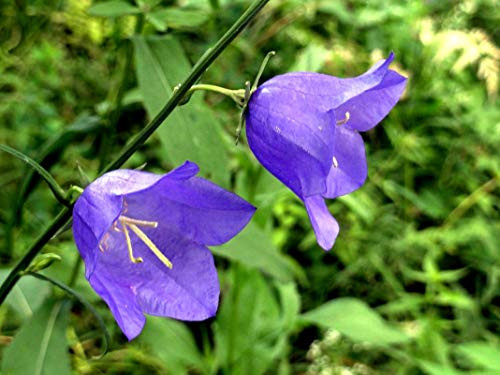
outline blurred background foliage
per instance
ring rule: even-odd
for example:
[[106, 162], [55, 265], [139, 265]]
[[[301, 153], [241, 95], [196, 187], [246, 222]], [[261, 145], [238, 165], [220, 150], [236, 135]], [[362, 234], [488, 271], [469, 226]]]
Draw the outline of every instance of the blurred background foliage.
[[[244, 141], [233, 146], [240, 111], [232, 102], [215, 94], [194, 94], [189, 103], [177, 110], [126, 166], [161, 173], [188, 159], [198, 162], [205, 176], [249, 199], [259, 209], [251, 224], [230, 243], [214, 249], [221, 282], [221, 303], [217, 318], [199, 323], [183, 323], [151, 316], [141, 337], [127, 344], [108, 310], [86, 283], [70, 230], [60, 234], [44, 249], [63, 258], [43, 273], [73, 287], [95, 305], [113, 336], [109, 353], [99, 359], [103, 343], [96, 319], [84, 305], [39, 280], [25, 276], [0, 309], [2, 373], [9, 374], [362, 374], [500, 374], [499, 322], [500, 232], [499, 209], [500, 144], [498, 3], [494, 0], [273, 0], [206, 73], [202, 81], [236, 89], [253, 79], [266, 52], [277, 52], [264, 74], [266, 78], [289, 71], [306, 70], [341, 76], [356, 76], [393, 50], [396, 55], [395, 69], [410, 78], [405, 96], [382, 124], [364, 135], [370, 172], [366, 185], [354, 193], [330, 202], [329, 207], [342, 226], [335, 248], [327, 254], [317, 246], [303, 204], [258, 164]], [[155, 114], [196, 61], [248, 6], [249, 0], [139, 0], [135, 1], [47, 0], [14, 0], [0, 2], [0, 142], [12, 146], [41, 162], [64, 187], [86, 183]], [[0, 160], [1, 279], [58, 210], [57, 204], [46, 187], [18, 161], [3, 153]]]

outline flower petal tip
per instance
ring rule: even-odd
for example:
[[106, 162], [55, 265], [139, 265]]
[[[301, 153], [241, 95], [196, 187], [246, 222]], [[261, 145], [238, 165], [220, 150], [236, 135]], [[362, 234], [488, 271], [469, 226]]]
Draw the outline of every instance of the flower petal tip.
[[329, 212], [323, 197], [317, 195], [305, 198], [304, 202], [319, 245], [322, 248], [327, 251], [332, 248], [339, 233], [339, 226], [336, 220]]

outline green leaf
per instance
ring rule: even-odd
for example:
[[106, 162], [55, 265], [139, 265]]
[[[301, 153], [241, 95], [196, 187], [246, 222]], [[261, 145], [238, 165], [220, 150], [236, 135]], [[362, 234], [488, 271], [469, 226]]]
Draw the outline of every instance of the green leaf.
[[383, 345], [404, 342], [409, 339], [405, 334], [391, 326], [380, 317], [380, 315], [363, 302], [353, 298], [338, 298], [302, 315], [301, 318], [304, 322], [318, 325], [327, 328], [335, 329], [355, 341], [365, 342], [377, 345]]
[[139, 8], [132, 5], [126, 2], [117, 0], [118, 1], [109, 1], [103, 2], [96, 4], [89, 8], [88, 13], [93, 16], [104, 17], [119, 17], [121, 16], [137, 14], [141, 12]]
[[296, 322], [299, 315], [301, 303], [299, 294], [296, 287], [295, 283], [278, 284], [278, 289], [280, 296], [282, 315], [283, 326], [288, 330], [293, 330]]
[[[229, 178], [229, 162], [220, 128], [210, 108], [205, 104], [200, 96], [195, 95], [187, 105], [177, 108], [161, 126], [157, 132], [165, 149], [165, 153], [172, 164], [178, 165], [187, 160], [195, 162], [200, 166], [201, 174], [223, 186], [227, 186]], [[172, 93], [173, 88], [189, 73], [191, 67], [180, 44], [173, 36], [148, 38], [138, 37], [133, 39], [135, 52], [137, 75], [145, 106], [149, 116], [154, 117], [161, 109]]]
[[176, 7], [170, 7], [157, 10], [152, 12], [147, 15], [148, 20], [160, 31], [164, 31], [168, 28], [179, 29], [188, 28], [194, 28], [199, 26], [207, 20], [209, 15], [206, 11], [186, 9], [180, 9]]
[[281, 253], [274, 245], [269, 235], [254, 224], [250, 222], [243, 231], [226, 244], [211, 249], [213, 253], [253, 268], [257, 268], [281, 281], [287, 282], [297, 278], [303, 281], [305, 276], [302, 269], [292, 258]]
[[30, 272], [29, 271], [28, 275], [41, 280], [49, 282], [54, 285], [58, 287], [76, 299], [86, 307], [94, 316], [103, 335], [104, 340], [104, 344], [102, 352], [101, 357], [107, 353], [109, 347], [110, 337], [109, 333], [101, 316], [100, 315], [90, 302], [79, 293], [67, 285], [57, 280], [41, 274]]
[[294, 63], [290, 69], [290, 71], [302, 71], [317, 72], [321, 70], [326, 62], [331, 51], [322, 45], [312, 42], [298, 55]]
[[492, 343], [482, 342], [470, 342], [458, 346], [458, 350], [475, 364], [486, 369], [492, 370], [496, 370], [500, 372], [500, 349]]
[[5, 349], [2, 364], [1, 373], [8, 375], [51, 375], [55, 374], [60, 375], [71, 374], [70, 364], [68, 354], [68, 347], [65, 334], [68, 322], [69, 304], [64, 301], [48, 300], [33, 315], [31, 319], [25, 324], [21, 328], [14, 338], [13, 342]]
[[262, 374], [269, 369], [277, 355], [275, 348], [280, 344], [280, 337], [287, 334], [281, 327], [281, 318], [278, 304], [273, 291], [260, 273], [254, 270], [249, 270], [242, 267], [234, 267], [227, 273], [222, 285], [225, 292], [214, 327], [216, 348], [216, 361], [222, 368], [221, 373], [247, 375]]
[[423, 360], [419, 360], [418, 363], [420, 367], [424, 370], [426, 374], [433, 375], [459, 375], [463, 374], [463, 373], [453, 368], [452, 367], [430, 362], [430, 361]]
[[[33, 314], [41, 305], [50, 292], [50, 287], [31, 278], [23, 277], [14, 287], [11, 292], [7, 297], [5, 302], [17, 312], [23, 320], [30, 318]], [[3, 282], [11, 270], [3, 269], [0, 272], [0, 281]]]
[[[202, 374], [208, 372], [206, 366], [189, 329], [181, 322], [161, 317], [148, 316], [146, 325], [139, 338], [140, 342], [149, 346], [148, 351], [160, 359], [167, 370], [173, 373], [185, 373], [187, 368], [199, 370]], [[175, 345], [165, 344], [167, 343], [175, 343]]]

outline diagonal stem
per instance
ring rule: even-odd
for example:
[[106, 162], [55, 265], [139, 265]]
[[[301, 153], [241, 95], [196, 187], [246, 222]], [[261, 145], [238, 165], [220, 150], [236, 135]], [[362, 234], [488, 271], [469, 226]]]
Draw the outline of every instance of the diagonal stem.
[[[243, 14], [221, 38], [214, 47], [208, 49], [192, 69], [190, 74], [175, 92], [155, 118], [142, 129], [122, 151], [116, 159], [109, 164], [103, 171], [104, 173], [120, 167], [136, 152], [152, 134], [164, 121], [182, 100], [188, 91], [198, 80], [207, 69], [224, 50], [250, 22], [270, 0], [255, 0], [251, 5]], [[10, 291], [20, 278], [20, 272], [24, 270], [31, 262], [48, 241], [68, 222], [71, 217], [71, 208], [63, 208], [44, 233], [42, 233], [28, 251], [9, 274], [0, 287], [0, 306]]]

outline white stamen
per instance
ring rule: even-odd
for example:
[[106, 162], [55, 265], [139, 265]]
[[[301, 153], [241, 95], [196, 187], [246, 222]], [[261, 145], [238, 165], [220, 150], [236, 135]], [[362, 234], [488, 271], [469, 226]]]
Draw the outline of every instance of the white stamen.
[[336, 168], [338, 168], [338, 164], [339, 165], [337, 160], [335, 156], [332, 157], [333, 166]]
[[345, 124], [349, 121], [350, 117], [350, 113], [349, 112], [345, 112], [345, 118], [336, 122], [336, 125], [341, 125]]

